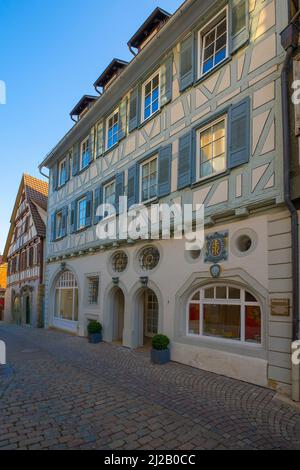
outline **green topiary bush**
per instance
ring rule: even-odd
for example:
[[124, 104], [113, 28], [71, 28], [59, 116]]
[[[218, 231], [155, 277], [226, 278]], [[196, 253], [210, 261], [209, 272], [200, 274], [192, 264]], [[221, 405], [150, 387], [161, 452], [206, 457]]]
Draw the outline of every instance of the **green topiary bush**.
[[94, 320], [88, 324], [88, 333], [89, 335], [94, 334], [98, 334], [102, 333], [102, 329], [103, 329], [102, 325], [98, 322]]
[[160, 351], [167, 350], [169, 346], [170, 342], [169, 338], [167, 336], [163, 335], [157, 335], [153, 337], [152, 341], [152, 345], [153, 349]]

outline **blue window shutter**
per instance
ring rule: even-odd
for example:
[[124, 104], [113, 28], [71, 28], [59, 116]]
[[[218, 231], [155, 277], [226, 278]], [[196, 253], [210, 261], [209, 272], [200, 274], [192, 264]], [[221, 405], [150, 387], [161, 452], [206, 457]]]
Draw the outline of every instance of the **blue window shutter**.
[[105, 147], [104, 134], [104, 122], [100, 122], [102, 123], [98, 123], [97, 128], [97, 147], [96, 158], [98, 158], [103, 155]]
[[192, 184], [196, 182], [197, 178], [197, 156], [196, 141], [196, 137], [197, 135], [196, 130], [193, 130], [192, 133], [191, 152], [191, 182]]
[[51, 216], [51, 240], [52, 242], [55, 241], [56, 237], [56, 213]]
[[127, 98], [125, 98], [121, 103], [119, 107], [119, 124], [118, 139], [119, 141], [123, 139], [126, 135], [127, 127]]
[[140, 121], [140, 88], [138, 85], [131, 93], [130, 97], [129, 112], [129, 132], [131, 132], [136, 129], [139, 125]]
[[229, 111], [228, 122], [228, 167], [231, 169], [249, 162], [250, 154], [250, 99], [249, 97], [235, 105], [232, 105]]
[[71, 204], [71, 214], [70, 227], [70, 231], [71, 233], [75, 233], [77, 229], [77, 201], [73, 201]]
[[160, 105], [161, 107], [165, 105], [171, 101], [172, 99], [173, 74], [173, 54], [171, 54], [163, 65], [162, 68], [161, 76], [160, 91]]
[[93, 211], [93, 193], [92, 191], [88, 193], [87, 192], [86, 198], [87, 196], [86, 213], [86, 227], [90, 227], [92, 225]]
[[133, 205], [138, 203], [139, 201], [139, 170], [140, 168], [138, 163], [135, 164], [135, 165], [129, 168], [128, 173], [128, 209], [130, 209]]
[[191, 164], [192, 142], [192, 133], [190, 132], [179, 139], [179, 143], [178, 166], [178, 189], [183, 189], [191, 184]]
[[246, 44], [249, 39], [250, 35], [249, 14], [249, 0], [232, 0], [229, 11], [230, 38], [230, 52], [231, 54], [235, 52], [240, 48]]
[[66, 160], [66, 181], [68, 182], [70, 180], [71, 166], [71, 157], [69, 153]]
[[53, 191], [56, 191], [58, 187], [58, 180], [59, 174], [58, 176], [59, 171], [58, 162], [56, 162], [54, 166], [52, 172], [53, 170], [53, 176], [52, 180], [53, 186]]
[[103, 200], [102, 202], [103, 195], [102, 197], [102, 186], [101, 186], [97, 188], [94, 193], [94, 223], [95, 225], [102, 220], [102, 216], [98, 215], [97, 214], [98, 207], [102, 204]]
[[195, 65], [194, 42], [194, 34], [191, 35], [181, 43], [180, 50], [180, 91], [184, 91], [187, 88], [192, 85], [194, 81], [195, 69]]
[[95, 147], [94, 142], [95, 136], [95, 132], [94, 127], [91, 131], [89, 138], [89, 143], [90, 161], [90, 165], [94, 160], [94, 151]]
[[68, 208], [69, 207], [65, 206], [62, 212], [62, 237], [65, 237], [67, 235], [68, 221]]
[[117, 173], [115, 182], [116, 188], [116, 198], [115, 205], [116, 213], [119, 214], [119, 208], [120, 210], [119, 202], [119, 198], [122, 196], [124, 196], [124, 172], [121, 173]]
[[75, 176], [77, 175], [79, 171], [80, 159], [80, 148], [79, 144], [77, 144], [74, 146], [73, 153], [73, 164], [72, 175]]
[[171, 190], [171, 177], [172, 155], [172, 145], [170, 144], [160, 150], [159, 154], [158, 165], [158, 197], [164, 197], [170, 194]]

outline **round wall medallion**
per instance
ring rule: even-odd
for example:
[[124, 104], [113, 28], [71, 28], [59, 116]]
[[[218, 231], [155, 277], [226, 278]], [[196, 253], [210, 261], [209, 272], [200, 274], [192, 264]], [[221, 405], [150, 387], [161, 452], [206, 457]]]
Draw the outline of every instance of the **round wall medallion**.
[[140, 268], [144, 271], [150, 271], [156, 268], [159, 262], [160, 258], [160, 254], [157, 248], [155, 247], [147, 247], [142, 250], [139, 255], [139, 262]]
[[212, 277], [215, 278], [215, 279], [220, 277], [222, 269], [220, 265], [213, 265], [212, 267], [211, 265], [210, 272]]
[[128, 257], [126, 253], [122, 251], [114, 254], [112, 258], [112, 265], [113, 271], [117, 273], [121, 273], [125, 271], [128, 265]]

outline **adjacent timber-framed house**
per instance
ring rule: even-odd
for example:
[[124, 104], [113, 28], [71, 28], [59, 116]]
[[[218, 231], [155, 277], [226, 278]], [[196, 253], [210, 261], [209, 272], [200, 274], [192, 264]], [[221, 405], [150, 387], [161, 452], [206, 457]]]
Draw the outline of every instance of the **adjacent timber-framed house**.
[[5, 321], [34, 327], [43, 326], [44, 310], [44, 258], [47, 212], [48, 183], [24, 173], [20, 185], [12, 215], [10, 228], [4, 252], [4, 258], [7, 262], [7, 285], [5, 301]]
[[[85, 336], [89, 320], [98, 319], [103, 323], [105, 342], [119, 341], [128, 349], [143, 346], [157, 331], [170, 336], [172, 360], [271, 388], [290, 394], [297, 375], [292, 369], [291, 346], [299, 319], [295, 310], [293, 291], [293, 262], [291, 215], [285, 196], [282, 111], [282, 71], [287, 54], [281, 42], [281, 33], [288, 25], [297, 9], [296, 2], [285, 0], [188, 0], [172, 15], [157, 8], [127, 44], [135, 55], [130, 64], [115, 58], [95, 83], [96, 92], [101, 88], [101, 97], [86, 95], [71, 112], [77, 123], [39, 165], [50, 169], [50, 188], [47, 225], [46, 324]], [[201, 250], [187, 251], [184, 239], [108, 242], [97, 238], [97, 225], [102, 216], [96, 210], [101, 203], [117, 203], [121, 195], [127, 195], [129, 208], [134, 204], [158, 202], [205, 205], [205, 247]]]

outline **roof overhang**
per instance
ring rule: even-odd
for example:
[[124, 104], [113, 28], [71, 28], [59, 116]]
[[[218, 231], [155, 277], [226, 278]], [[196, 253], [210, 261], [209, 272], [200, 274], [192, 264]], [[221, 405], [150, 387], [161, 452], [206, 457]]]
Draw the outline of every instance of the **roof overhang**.
[[70, 116], [79, 116], [84, 110], [98, 99], [98, 97], [90, 95], [84, 95], [76, 105], [70, 113]]
[[199, 20], [206, 15], [208, 10], [214, 5], [216, 9], [226, 4], [226, 0], [186, 0], [178, 9], [155, 37], [130, 63], [124, 70], [122, 74], [117, 78], [103, 95], [99, 97], [92, 109], [75, 124], [45, 157], [43, 161], [39, 164], [39, 169], [46, 168], [51, 168], [55, 162], [59, 159], [77, 142], [85, 138], [90, 131], [91, 127], [98, 121], [103, 118], [119, 103], [120, 99], [143, 78], [143, 76], [149, 74], [155, 65], [158, 65], [163, 57], [170, 52], [176, 43], [181, 41], [188, 33], [188, 32], [199, 24]]
[[169, 20], [172, 15], [161, 8], [157, 7], [146, 20], [138, 30], [128, 42], [128, 47], [139, 49], [141, 44], [145, 41], [150, 34], [155, 30], [157, 26]]
[[100, 87], [104, 88], [107, 84], [115, 75], [120, 73], [124, 68], [126, 68], [129, 63], [129, 62], [114, 58], [108, 66], [96, 81], [94, 84], [95, 89], [96, 88]]

